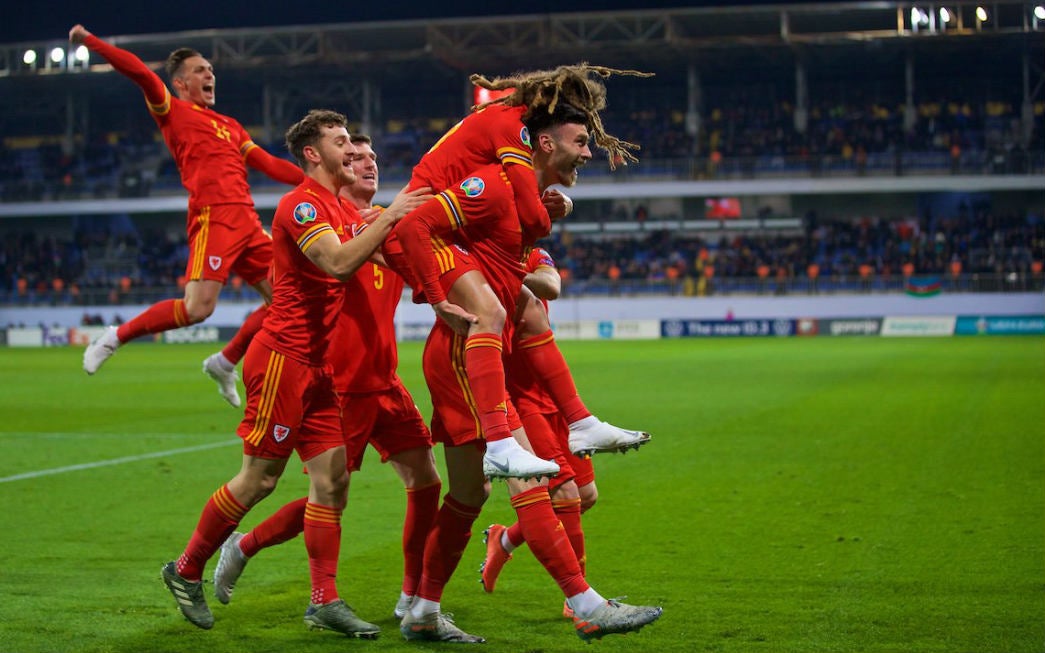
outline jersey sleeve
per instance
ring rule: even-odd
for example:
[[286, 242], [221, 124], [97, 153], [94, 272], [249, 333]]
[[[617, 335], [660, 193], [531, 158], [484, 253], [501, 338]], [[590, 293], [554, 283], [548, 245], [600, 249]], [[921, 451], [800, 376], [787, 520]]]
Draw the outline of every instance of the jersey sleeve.
[[519, 218], [523, 233], [524, 242], [531, 243], [550, 234], [551, 230], [551, 219], [547, 209], [541, 201], [536, 176], [531, 166], [517, 165], [505, 165], [505, 172], [511, 184]]
[[511, 182], [525, 242], [533, 242], [549, 234], [551, 230], [551, 217], [540, 199], [540, 193], [535, 172], [533, 168], [533, 146], [528, 128], [521, 121], [521, 115], [518, 111], [506, 110], [492, 115], [492, 120], [495, 124], [491, 134], [496, 154]]
[[313, 201], [306, 194], [299, 194], [280, 206], [273, 218], [274, 222], [278, 220], [283, 224], [301, 252], [307, 255], [309, 248], [321, 237], [328, 233], [337, 234], [333, 226], [337, 216], [323, 214], [329, 210], [319, 202]]
[[142, 89], [151, 112], [158, 115], [165, 115], [170, 109], [171, 96], [167, 87], [156, 73], [151, 70], [134, 54], [110, 44], [91, 34], [84, 39], [84, 43], [91, 51], [96, 52], [104, 58], [119, 72], [129, 78]]
[[250, 137], [246, 130], [241, 127], [242, 137], [240, 143], [240, 151], [247, 165], [261, 172], [273, 180], [295, 186], [304, 181], [304, 173], [300, 167], [284, 159], [274, 156], [255, 143]]
[[554, 259], [544, 248], [534, 247], [529, 251], [525, 265], [525, 270], [529, 273], [534, 272], [542, 267], [546, 267], [556, 269], [556, 265]]

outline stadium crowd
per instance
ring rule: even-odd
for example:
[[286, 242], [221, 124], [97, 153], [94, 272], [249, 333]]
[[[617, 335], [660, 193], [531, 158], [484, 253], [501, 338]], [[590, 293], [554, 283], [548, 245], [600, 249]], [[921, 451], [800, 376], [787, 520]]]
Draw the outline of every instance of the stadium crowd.
[[[792, 231], [746, 230], [715, 237], [677, 230], [641, 229], [625, 233], [601, 234], [572, 233], [568, 225], [540, 243], [552, 254], [564, 275], [565, 293], [659, 290], [689, 294], [705, 291], [694, 284], [700, 280], [746, 280], [751, 291], [768, 282], [847, 279], [870, 287], [872, 281], [899, 280], [912, 275], [935, 275], [946, 278], [968, 275], [1002, 276], [1013, 274], [1040, 281], [1045, 253], [1045, 226], [1040, 216], [998, 215], [977, 208], [933, 219], [830, 218], [807, 214], [800, 229]], [[145, 297], [183, 286], [188, 247], [185, 238], [154, 228], [139, 234], [122, 228], [119, 233], [79, 229], [69, 239], [23, 231], [5, 239], [0, 249], [0, 302], [11, 304], [137, 303]], [[235, 276], [225, 292], [230, 299], [250, 299], [251, 291]]]
[[[862, 174], [875, 170], [898, 175], [922, 167], [972, 173], [1027, 173], [1042, 166], [1041, 153], [1026, 150], [1020, 124], [1020, 107], [1008, 101], [988, 100], [976, 103], [955, 97], [923, 102], [914, 107], [914, 123], [906, 128], [904, 103], [824, 101], [809, 106], [807, 130], [797, 130], [794, 104], [787, 100], [767, 101], [739, 90], [725, 95], [701, 115], [696, 139], [687, 132], [685, 112], [666, 103], [650, 103], [648, 108], [626, 110], [607, 120], [607, 126], [643, 147], [642, 158], [650, 164], [626, 171], [632, 175], [657, 174], [666, 163], [677, 175], [708, 177], [730, 174], [757, 175], [783, 171], [814, 175], [831, 173]], [[131, 128], [126, 132], [100, 134], [64, 153], [59, 137], [8, 139], [0, 147], [0, 200], [9, 201], [148, 195], [154, 192], [181, 192], [176, 168], [162, 144], [148, 130]], [[377, 134], [383, 144], [388, 179], [406, 179], [412, 166], [451, 122], [444, 117], [391, 118]], [[1041, 143], [1045, 101], [1034, 103], [1032, 143]], [[258, 186], [275, 184], [262, 175], [252, 174], [251, 183]], [[271, 152], [282, 152], [281, 143], [266, 146]]]

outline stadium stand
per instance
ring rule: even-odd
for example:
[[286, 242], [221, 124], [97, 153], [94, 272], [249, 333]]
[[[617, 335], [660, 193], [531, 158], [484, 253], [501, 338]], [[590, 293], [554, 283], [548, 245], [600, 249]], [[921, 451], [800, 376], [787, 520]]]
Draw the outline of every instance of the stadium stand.
[[[902, 3], [852, 3], [830, 12], [815, 4], [677, 10], [436, 21], [426, 25], [392, 21], [361, 28], [348, 24], [327, 27], [323, 49], [294, 39], [295, 31], [126, 36], [123, 43], [157, 63], [175, 46], [188, 44], [210, 53], [218, 73], [219, 107], [245, 119], [258, 142], [279, 153], [282, 126], [310, 107], [330, 106], [346, 112], [379, 145], [385, 189], [407, 179], [411, 165], [471, 103], [462, 93], [469, 72], [492, 74], [577, 60], [655, 71], [653, 80], [613, 80], [606, 128], [643, 146], [638, 164], [610, 172], [602, 161], [589, 166], [577, 191], [577, 211], [546, 244], [568, 274], [568, 293], [659, 292], [667, 293], [888, 291], [902, 287], [904, 272], [939, 275], [959, 289], [1040, 288], [1043, 245], [1041, 179], [1045, 169], [1045, 103], [1040, 62], [1045, 54], [1036, 23], [1001, 18], [987, 30], [969, 20], [945, 28], [896, 23]], [[5, 127], [0, 153], [0, 302], [6, 304], [147, 302], [170, 293], [184, 271], [183, 210], [163, 200], [184, 197], [176, 171], [151, 122], [122, 78], [93, 63], [66, 71], [0, 70], [0, 95]], [[739, 197], [740, 219], [710, 221], [707, 202], [726, 194]], [[260, 193], [281, 194], [280, 186], [252, 175], [251, 182]], [[1001, 2], [998, 15], [1014, 11], [1029, 4]], [[534, 52], [553, 33], [557, 45]], [[959, 18], [975, 4], [959, 1]], [[526, 27], [533, 37], [506, 37]], [[818, 184], [798, 193], [790, 188], [809, 182]], [[21, 57], [0, 58], [0, 68]]]

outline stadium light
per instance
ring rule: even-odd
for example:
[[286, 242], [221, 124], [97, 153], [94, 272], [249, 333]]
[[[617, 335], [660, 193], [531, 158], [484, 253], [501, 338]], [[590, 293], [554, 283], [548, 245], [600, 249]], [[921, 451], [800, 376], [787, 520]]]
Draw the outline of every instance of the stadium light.
[[1032, 28], [1035, 30], [1045, 28], [1045, 5], [1035, 5], [1031, 13], [1031, 18]]
[[51, 50], [50, 54], [50, 58], [51, 62], [56, 64], [60, 63], [64, 60], [65, 56], [65, 50], [60, 47], [56, 47]]
[[34, 49], [29, 49], [24, 52], [22, 60], [26, 65], [31, 66], [35, 64], [37, 60], [37, 53]]
[[975, 13], [978, 25], [987, 22], [989, 17], [987, 10], [982, 6], [977, 6]]
[[949, 10], [945, 7], [941, 7], [939, 10], [939, 16], [941, 24], [945, 25], [951, 22], [952, 16]]
[[75, 60], [82, 63], [86, 63], [89, 59], [89, 50], [86, 46], [81, 44], [76, 49], [74, 53]]
[[921, 29], [929, 25], [929, 16], [924, 9], [917, 7], [912, 7], [910, 14], [911, 27], [914, 32], [917, 32]]

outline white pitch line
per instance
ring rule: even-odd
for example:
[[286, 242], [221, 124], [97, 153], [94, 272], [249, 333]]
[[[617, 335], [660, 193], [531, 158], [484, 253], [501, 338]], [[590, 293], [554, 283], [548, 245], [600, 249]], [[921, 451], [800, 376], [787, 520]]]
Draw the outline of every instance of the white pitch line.
[[31, 479], [70, 472], [140, 461], [153, 458], [200, 451], [242, 443], [242, 439], [236, 439], [189, 447], [124, 457], [115, 459], [99, 461], [49, 469], [33, 471], [6, 477], [0, 477], [0, 483]]

